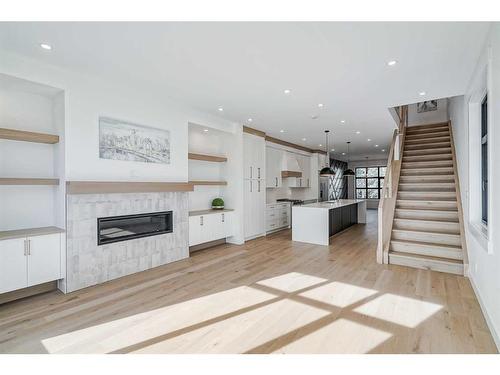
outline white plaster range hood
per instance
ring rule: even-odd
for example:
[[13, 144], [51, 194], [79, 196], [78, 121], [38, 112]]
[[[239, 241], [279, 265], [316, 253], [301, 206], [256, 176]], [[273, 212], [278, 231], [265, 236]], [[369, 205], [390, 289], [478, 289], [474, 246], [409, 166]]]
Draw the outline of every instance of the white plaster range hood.
[[297, 158], [296, 158], [294, 153], [289, 152], [285, 152], [282, 159], [282, 165], [281, 172], [282, 178], [293, 177], [302, 177], [302, 171], [299, 165]]

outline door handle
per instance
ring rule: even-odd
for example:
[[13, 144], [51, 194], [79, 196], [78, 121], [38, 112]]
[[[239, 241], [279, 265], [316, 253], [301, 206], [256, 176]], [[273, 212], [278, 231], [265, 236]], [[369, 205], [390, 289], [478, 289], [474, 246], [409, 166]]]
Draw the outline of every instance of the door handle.
[[221, 215], [222, 219], [223, 224], [225, 221], [225, 219], [224, 214]]
[[260, 188], [261, 182], [262, 181], [258, 180], [258, 192], [260, 192]]
[[28, 244], [27, 249], [28, 250], [27, 253], [29, 257], [31, 254], [31, 240], [28, 239], [27, 242], [27, 246]]
[[276, 188], [278, 185], [278, 179], [279, 178], [275, 177], [276, 182], [275, 183]]
[[253, 177], [253, 173], [252, 166], [250, 166], [250, 176], [251, 180]]
[[202, 227], [204, 223], [203, 222], [203, 216], [200, 216], [200, 224]]
[[261, 169], [259, 166], [258, 171], [258, 179], [262, 178], [260, 176], [260, 169]]
[[28, 254], [27, 248], [28, 244], [28, 240], [24, 240], [24, 256], [27, 256]]

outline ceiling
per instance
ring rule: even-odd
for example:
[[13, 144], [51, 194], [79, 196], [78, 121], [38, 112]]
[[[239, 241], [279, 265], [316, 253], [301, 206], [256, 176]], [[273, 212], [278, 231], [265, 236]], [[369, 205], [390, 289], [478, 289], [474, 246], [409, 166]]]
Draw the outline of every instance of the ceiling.
[[[387, 23], [325, 22], [217, 23], [5, 23], [0, 23], [0, 48], [70, 69], [103, 76], [119, 77], [163, 88], [167, 96], [181, 100], [194, 107], [261, 130], [278, 138], [312, 148], [324, 147], [324, 129], [330, 129], [336, 158], [346, 149], [346, 141], [351, 140], [351, 157], [384, 157], [382, 150], [387, 148], [395, 124], [387, 108], [397, 105], [463, 94], [485, 41], [489, 23]], [[39, 47], [41, 42], [52, 45], [50, 52]], [[397, 60], [397, 65], [387, 66], [389, 60]], [[284, 89], [291, 89], [291, 94], [284, 94]]]

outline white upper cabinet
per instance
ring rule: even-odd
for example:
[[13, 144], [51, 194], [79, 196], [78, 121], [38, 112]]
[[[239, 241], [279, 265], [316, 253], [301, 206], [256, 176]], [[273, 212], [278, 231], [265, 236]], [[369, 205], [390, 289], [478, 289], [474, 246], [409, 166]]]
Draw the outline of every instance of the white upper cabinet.
[[244, 147], [244, 179], [265, 179], [265, 161], [266, 157], [265, 146], [265, 138], [258, 136], [252, 134], [244, 133], [243, 145]]
[[266, 188], [277, 188], [282, 186], [282, 179], [281, 174], [284, 152], [281, 150], [270, 147], [266, 147]]

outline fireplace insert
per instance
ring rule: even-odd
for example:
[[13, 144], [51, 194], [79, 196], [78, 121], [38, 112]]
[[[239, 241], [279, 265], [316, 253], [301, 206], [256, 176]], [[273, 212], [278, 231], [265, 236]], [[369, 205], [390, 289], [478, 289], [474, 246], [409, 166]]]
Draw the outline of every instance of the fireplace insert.
[[163, 234], [173, 232], [173, 211], [166, 211], [164, 212], [158, 212], [142, 214], [107, 217], [97, 219], [98, 245], [101, 245], [138, 238]]

